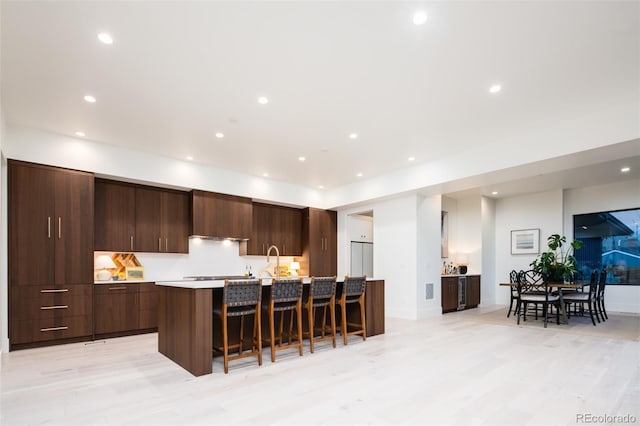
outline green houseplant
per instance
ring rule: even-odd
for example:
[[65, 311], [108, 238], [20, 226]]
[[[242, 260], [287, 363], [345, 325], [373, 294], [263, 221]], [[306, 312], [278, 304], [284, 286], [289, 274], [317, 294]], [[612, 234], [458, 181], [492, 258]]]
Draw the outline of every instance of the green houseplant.
[[573, 253], [582, 247], [582, 242], [578, 240], [572, 241], [563, 253], [563, 247], [567, 242], [566, 237], [558, 234], [548, 236], [547, 243], [549, 250], [542, 253], [530, 265], [535, 272], [541, 275], [545, 282], [560, 282], [571, 281], [576, 271], [576, 260]]

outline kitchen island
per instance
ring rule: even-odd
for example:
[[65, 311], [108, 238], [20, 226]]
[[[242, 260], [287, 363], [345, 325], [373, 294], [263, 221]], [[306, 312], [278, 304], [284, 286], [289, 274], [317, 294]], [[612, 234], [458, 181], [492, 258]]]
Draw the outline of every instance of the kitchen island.
[[[221, 330], [213, 325], [213, 306], [221, 303], [224, 280], [179, 280], [175, 281], [155, 282], [158, 289], [158, 351], [194, 375], [199, 376], [212, 373], [212, 360], [214, 340], [214, 334], [219, 338]], [[384, 280], [368, 279], [365, 297], [365, 305], [368, 337], [384, 333]], [[336, 298], [341, 294], [342, 282], [338, 281]], [[267, 287], [271, 284], [271, 279], [263, 279], [263, 287]], [[262, 299], [269, 292], [264, 288]], [[309, 283], [311, 279], [305, 278], [305, 284]], [[338, 324], [340, 320], [337, 314]]]

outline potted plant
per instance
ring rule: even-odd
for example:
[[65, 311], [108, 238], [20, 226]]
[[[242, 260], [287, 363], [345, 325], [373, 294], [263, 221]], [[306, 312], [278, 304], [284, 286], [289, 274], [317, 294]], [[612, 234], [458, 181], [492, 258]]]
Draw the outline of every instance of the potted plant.
[[576, 266], [576, 260], [573, 253], [582, 247], [582, 242], [578, 240], [572, 241], [563, 253], [563, 247], [567, 242], [566, 237], [558, 234], [548, 236], [547, 243], [549, 250], [540, 254], [530, 265], [534, 271], [542, 276], [544, 282], [560, 282], [571, 281], [574, 275], [577, 271]]

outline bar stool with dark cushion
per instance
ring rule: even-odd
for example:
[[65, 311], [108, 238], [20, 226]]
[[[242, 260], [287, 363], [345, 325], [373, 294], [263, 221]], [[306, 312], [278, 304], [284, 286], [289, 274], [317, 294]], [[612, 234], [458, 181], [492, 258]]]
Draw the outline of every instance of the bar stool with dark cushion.
[[[277, 279], [273, 280], [270, 291], [270, 299], [264, 308], [267, 311], [269, 324], [269, 340], [271, 351], [271, 360], [275, 363], [276, 351], [298, 347], [300, 356], [303, 356], [302, 319], [302, 303], [303, 283], [301, 278], [295, 279]], [[283, 345], [283, 337], [284, 313], [289, 312], [296, 315], [297, 329], [297, 342], [291, 343], [291, 334], [287, 345]], [[275, 318], [276, 312], [280, 312], [279, 327], [278, 346], [275, 345], [276, 338], [275, 333]]]
[[[214, 309], [214, 314], [220, 317], [222, 325], [223, 344], [223, 348], [214, 348], [214, 350], [222, 352], [224, 357], [224, 372], [228, 374], [228, 363], [230, 361], [252, 356], [258, 356], [258, 365], [262, 365], [261, 319], [260, 314], [262, 287], [260, 278], [251, 280], [225, 280], [223, 292], [223, 297], [221, 309]], [[244, 317], [247, 315], [254, 315], [253, 335], [251, 348], [251, 352], [244, 352], [243, 345]], [[228, 333], [228, 317], [240, 317], [240, 332], [239, 343], [231, 345], [229, 345]], [[238, 354], [230, 356], [229, 354], [229, 349], [238, 349]]]
[[[362, 335], [364, 341], [366, 338], [365, 298], [366, 280], [366, 276], [356, 277], [345, 276], [340, 300], [336, 303], [341, 307], [341, 333], [343, 337], [344, 346], [348, 344], [348, 335]], [[360, 323], [347, 323], [347, 306], [355, 303], [359, 303], [360, 315]], [[356, 328], [349, 331], [350, 326]]]
[[[332, 277], [312, 277], [310, 286], [308, 299], [305, 306], [308, 314], [308, 322], [310, 346], [311, 353], [314, 353], [314, 343], [320, 341], [331, 340], [334, 348], [336, 347], [335, 305], [336, 281], [336, 276]], [[323, 308], [321, 327], [319, 329], [320, 337], [316, 338], [315, 335], [317, 329], [314, 324], [316, 308]], [[330, 329], [330, 334], [325, 334], [327, 331], [326, 322], [327, 306], [329, 309]]]

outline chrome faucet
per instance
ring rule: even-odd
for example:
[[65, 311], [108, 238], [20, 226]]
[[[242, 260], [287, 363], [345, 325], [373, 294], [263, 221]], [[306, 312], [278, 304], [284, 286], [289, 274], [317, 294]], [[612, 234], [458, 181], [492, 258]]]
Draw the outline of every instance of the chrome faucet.
[[271, 245], [267, 250], [267, 263], [269, 263], [269, 258], [271, 250], [271, 249], [275, 249], [276, 255], [276, 279], [280, 278], [279, 277], [279, 255], [279, 250], [276, 245]]

